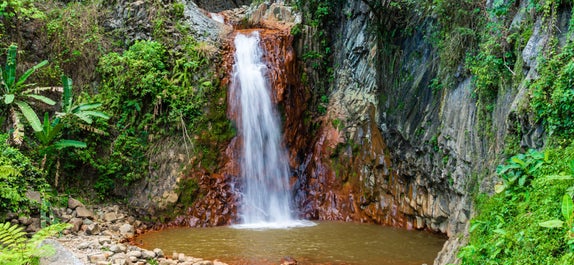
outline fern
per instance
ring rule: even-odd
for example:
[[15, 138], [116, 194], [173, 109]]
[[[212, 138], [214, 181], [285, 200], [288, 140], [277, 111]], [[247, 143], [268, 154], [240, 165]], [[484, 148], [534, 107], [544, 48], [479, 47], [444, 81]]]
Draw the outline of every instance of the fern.
[[71, 226], [70, 224], [55, 224], [42, 229], [36, 233], [31, 238], [27, 238], [25, 233], [22, 227], [7, 222], [3, 224], [0, 224], [0, 259], [3, 263], [1, 264], [20, 265], [29, 264], [40, 257], [49, 256], [54, 254], [53, 248], [49, 245], [44, 245], [40, 246], [40, 243], [47, 238], [52, 236]]

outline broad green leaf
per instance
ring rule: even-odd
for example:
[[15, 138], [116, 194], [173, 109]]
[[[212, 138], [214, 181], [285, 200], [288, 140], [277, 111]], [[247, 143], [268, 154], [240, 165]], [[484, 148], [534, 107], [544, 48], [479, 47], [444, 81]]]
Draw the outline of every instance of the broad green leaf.
[[4, 74], [4, 81], [5, 81], [8, 88], [13, 88], [13, 85], [15, 81], [16, 75], [16, 70], [17, 50], [17, 46], [13, 43], [8, 49], [7, 57], [6, 66]]
[[496, 229], [492, 231], [494, 232], [494, 233], [502, 235], [506, 235], [506, 231], [503, 229]]
[[574, 204], [570, 195], [566, 194], [564, 194], [562, 201], [562, 207], [561, 205], [562, 214], [565, 219], [567, 223], [570, 223], [573, 213], [574, 209]]
[[72, 79], [64, 75], [62, 75], [63, 91], [63, 108], [64, 112], [68, 112], [72, 105], [72, 98], [73, 94], [72, 87]]
[[108, 115], [102, 112], [98, 111], [83, 111], [82, 113], [85, 115], [93, 117], [97, 117], [101, 118], [106, 119], [106, 120], [110, 118]]
[[519, 179], [518, 183], [520, 187], [524, 187], [527, 179], [528, 175], [522, 175]]
[[93, 121], [91, 117], [85, 114], [83, 113], [85, 112], [81, 112], [79, 113], [75, 113], [74, 115], [88, 124], [91, 124]]
[[4, 99], [5, 104], [10, 104], [14, 101], [15, 95], [13, 94], [6, 94], [5, 97], [5, 101]]
[[75, 109], [77, 109], [77, 111], [82, 111], [91, 110], [99, 107], [103, 104], [99, 103], [88, 103], [86, 104], [82, 104], [74, 108]]
[[494, 189], [495, 193], [500, 193], [504, 191], [505, 189], [505, 185], [502, 183], [497, 183], [496, 185], [495, 183]]
[[534, 173], [535, 171], [543, 165], [543, 162], [542, 161], [538, 161], [535, 166], [529, 169], [528, 172], [530, 174]]
[[511, 158], [511, 160], [512, 162], [521, 166], [521, 168], [526, 168], [526, 162], [519, 158], [518, 156], [515, 156]]
[[556, 220], [551, 220], [539, 223], [539, 226], [549, 228], [558, 228], [562, 227], [562, 226], [564, 222], [560, 220], [554, 219]]
[[16, 84], [16, 87], [18, 87], [24, 84], [29, 76], [33, 74], [36, 70], [46, 65], [48, 62], [49, 61], [45, 60], [43, 61], [29, 69], [21, 76]]
[[55, 101], [47, 97], [41, 95], [33, 94], [28, 94], [27, 97], [33, 98], [42, 102], [49, 105], [55, 105], [56, 103]]
[[61, 149], [69, 147], [79, 148], [83, 148], [87, 147], [86, 143], [79, 141], [74, 140], [70, 140], [62, 139], [64, 140], [60, 140], [53, 145], [58, 149]]
[[37, 132], [42, 131], [42, 125], [37, 115], [34, 111], [27, 103], [20, 101], [15, 101], [15, 103], [20, 109], [22, 113], [26, 119], [33, 129]]
[[550, 175], [545, 177], [546, 180], [574, 180], [574, 177], [570, 175]]

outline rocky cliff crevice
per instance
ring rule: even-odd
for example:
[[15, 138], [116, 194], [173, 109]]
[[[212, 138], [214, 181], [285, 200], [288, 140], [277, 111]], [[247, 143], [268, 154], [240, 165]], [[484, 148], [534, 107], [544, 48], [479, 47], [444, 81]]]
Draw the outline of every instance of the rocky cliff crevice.
[[[537, 58], [543, 54], [547, 40], [554, 34], [563, 35], [568, 29], [570, 9], [562, 7], [556, 31], [543, 25], [549, 22], [542, 16], [528, 12], [527, 1], [517, 1], [515, 12], [510, 12], [504, 20], [511, 21], [510, 27], [532, 27], [532, 34], [519, 54], [525, 63], [512, 84], [500, 87], [490, 112], [484, 117], [482, 106], [478, 104], [472, 75], [455, 73], [453, 86], [437, 89], [433, 83], [441, 68], [438, 51], [431, 38], [436, 32], [436, 17], [430, 16], [422, 18], [414, 31], [389, 39], [377, 31], [378, 18], [364, 1], [352, 1], [345, 4], [342, 12], [348, 14], [333, 34], [339, 37], [333, 45], [335, 56], [335, 77], [330, 90], [327, 114], [320, 133], [326, 137], [336, 131], [338, 136], [333, 138], [332, 148], [341, 144], [350, 151], [338, 154], [330, 153], [330, 157], [343, 158], [338, 162], [348, 169], [336, 172], [334, 180], [344, 187], [346, 183], [354, 183], [350, 193], [350, 197], [360, 202], [359, 208], [373, 221], [419, 229], [426, 228], [448, 234], [450, 239], [435, 264], [456, 262], [456, 251], [465, 241], [464, 236], [468, 230], [468, 222], [472, 215], [473, 196], [478, 192], [491, 192], [496, 180], [493, 169], [503, 160], [509, 137], [516, 137], [521, 149], [541, 148], [546, 137], [543, 127], [534, 121], [534, 114], [528, 111], [529, 92], [527, 82], [537, 76], [536, 70]], [[318, 203], [320, 209], [329, 203]], [[386, 155], [390, 161], [381, 162]], [[334, 127], [333, 121], [342, 124]], [[381, 216], [396, 216], [389, 219]], [[348, 181], [354, 177], [359, 181]]]

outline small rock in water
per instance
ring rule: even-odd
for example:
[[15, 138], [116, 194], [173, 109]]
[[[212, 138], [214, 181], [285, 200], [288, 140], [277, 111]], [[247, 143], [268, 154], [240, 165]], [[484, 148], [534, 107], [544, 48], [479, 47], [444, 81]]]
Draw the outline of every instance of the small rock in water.
[[153, 249], [153, 250], [158, 258], [164, 257], [164, 254], [162, 250], [158, 248], [157, 248]]
[[287, 256], [288, 257], [285, 257], [281, 259], [281, 263], [279, 264], [284, 265], [296, 265], [299, 263], [296, 260], [291, 257]]
[[143, 250], [142, 255], [142, 257], [140, 258], [146, 259], [150, 259], [155, 258], [156, 254], [154, 251], [147, 250]]
[[123, 224], [119, 229], [121, 234], [128, 237], [133, 236], [134, 230], [133, 226], [129, 224]]

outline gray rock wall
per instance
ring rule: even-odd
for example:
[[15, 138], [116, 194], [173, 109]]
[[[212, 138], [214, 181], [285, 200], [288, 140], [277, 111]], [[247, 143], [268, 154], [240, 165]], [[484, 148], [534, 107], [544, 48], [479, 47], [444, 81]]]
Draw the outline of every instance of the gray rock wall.
[[[339, 37], [333, 48], [336, 54], [335, 67], [336, 76], [329, 96], [330, 100], [327, 115], [334, 119], [344, 120], [344, 137], [363, 144], [362, 149], [367, 152], [383, 153], [367, 145], [372, 134], [365, 134], [365, 124], [374, 124], [386, 142], [392, 163], [388, 168], [396, 172], [400, 179], [398, 188], [392, 186], [376, 161], [365, 160], [360, 175], [364, 188], [376, 196], [367, 204], [378, 204], [378, 208], [390, 204], [389, 199], [399, 205], [398, 211], [407, 215], [414, 228], [425, 227], [448, 234], [450, 238], [434, 264], [444, 264], [455, 262], [457, 249], [465, 243], [465, 236], [468, 232], [468, 220], [473, 215], [472, 194], [478, 191], [491, 192], [495, 180], [494, 169], [504, 158], [505, 138], [517, 125], [521, 127], [520, 143], [522, 149], [539, 148], [544, 144], [545, 133], [541, 125], [533, 123], [533, 115], [523, 110], [528, 101], [527, 81], [537, 76], [536, 70], [537, 58], [544, 51], [545, 45], [551, 33], [544, 29], [541, 17], [534, 17], [533, 33], [522, 53], [524, 79], [519, 81], [515, 87], [506, 87], [500, 90], [490, 119], [480, 118], [471, 77], [459, 76], [454, 87], [433, 91], [430, 81], [438, 75], [437, 51], [428, 40], [432, 33], [434, 21], [430, 18], [423, 21], [412, 35], [398, 40], [399, 50], [389, 55], [390, 43], [377, 38], [373, 15], [363, 1], [348, 1], [342, 11], [348, 15], [334, 34]], [[513, 28], [525, 23], [527, 1], [520, 1], [520, 9], [511, 20]], [[565, 37], [563, 32], [567, 32], [567, 23], [560, 22], [558, 33], [562, 41]], [[561, 21], [568, 21], [570, 10], [562, 10]], [[367, 110], [371, 107], [376, 108], [375, 115], [369, 115]], [[489, 126], [493, 129], [489, 133], [483, 129]]]

